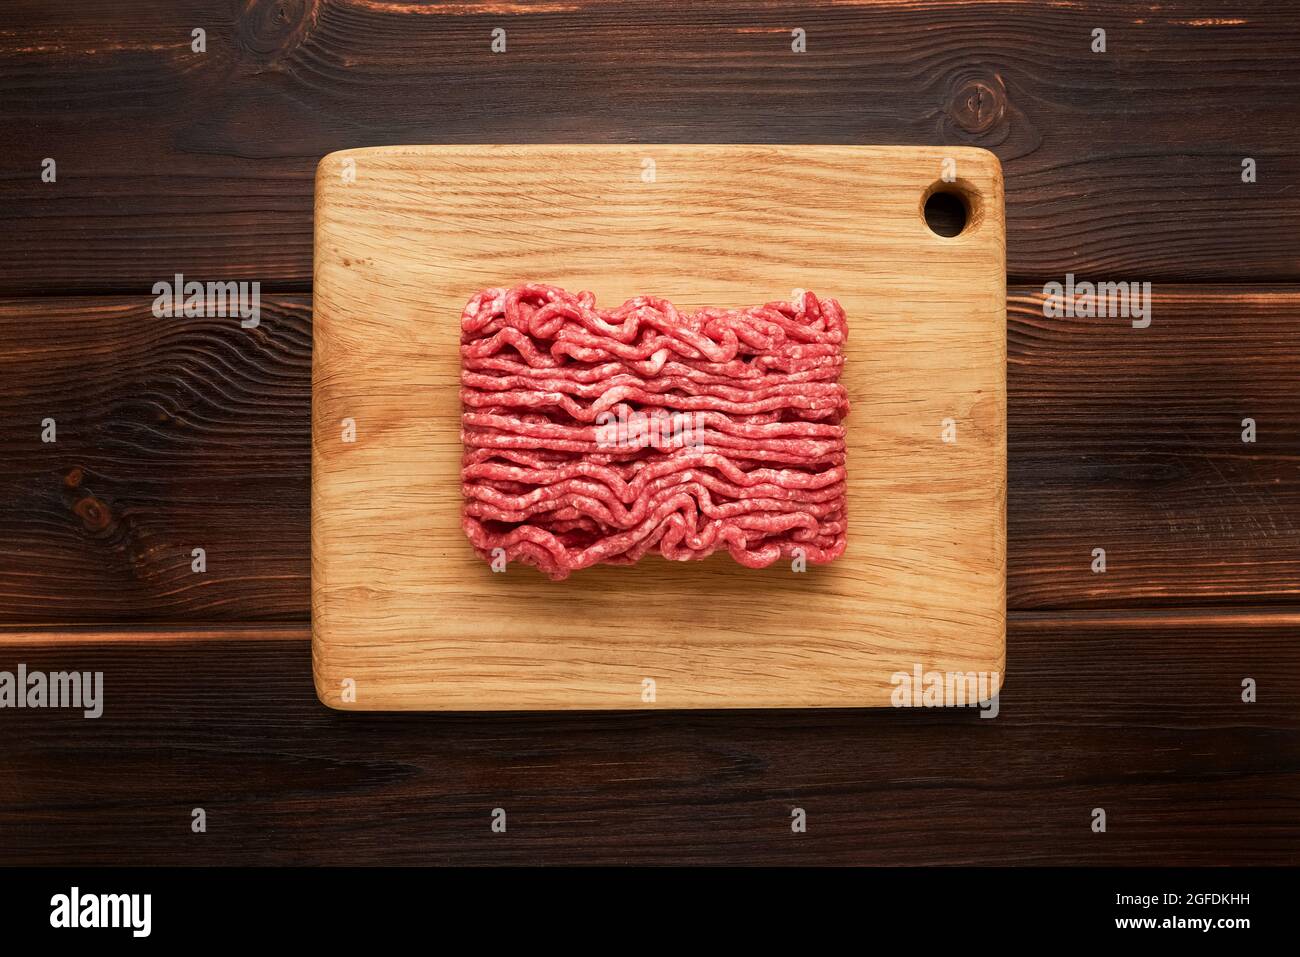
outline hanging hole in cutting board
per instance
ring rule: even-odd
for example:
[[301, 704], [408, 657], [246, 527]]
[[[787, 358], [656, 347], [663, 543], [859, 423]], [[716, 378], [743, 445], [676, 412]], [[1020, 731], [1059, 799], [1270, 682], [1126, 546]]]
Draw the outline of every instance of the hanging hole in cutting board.
[[932, 185], [925, 193], [922, 203], [922, 214], [927, 227], [935, 234], [944, 238], [954, 238], [965, 232], [974, 225], [976, 218], [976, 207], [972, 192], [959, 182], [955, 183], [940, 182]]

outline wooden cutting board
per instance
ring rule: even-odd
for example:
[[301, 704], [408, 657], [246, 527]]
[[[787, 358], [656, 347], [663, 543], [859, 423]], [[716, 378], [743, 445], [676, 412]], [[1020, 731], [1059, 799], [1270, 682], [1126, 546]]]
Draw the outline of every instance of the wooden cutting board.
[[[314, 281], [312, 546], [313, 660], [317, 694], [331, 707], [365, 710], [846, 707], [889, 706], [897, 672], [1003, 672], [1005, 652], [1005, 243], [1002, 178], [997, 158], [982, 149], [932, 148], [615, 145], [395, 147], [344, 151], [323, 158], [317, 172]], [[475, 290], [532, 280], [593, 291], [604, 307], [641, 293], [667, 297], [680, 307], [750, 305], [789, 297], [797, 287], [841, 300], [851, 328], [843, 380], [849, 392], [849, 546], [840, 561], [798, 573], [783, 563], [755, 572], [718, 553], [704, 562], [672, 563], [650, 556], [634, 567], [595, 567], [557, 583], [522, 565], [497, 574], [475, 556], [459, 527], [459, 314]], [[971, 212], [965, 231], [950, 239], [932, 233], [923, 216], [924, 199], [936, 188], [960, 191]]]

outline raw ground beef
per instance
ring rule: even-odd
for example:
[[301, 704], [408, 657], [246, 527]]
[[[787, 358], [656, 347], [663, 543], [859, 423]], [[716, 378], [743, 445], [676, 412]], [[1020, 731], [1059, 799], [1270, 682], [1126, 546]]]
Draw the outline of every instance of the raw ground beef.
[[613, 310], [597, 309], [593, 294], [530, 284], [479, 291], [465, 306], [461, 322], [464, 531], [481, 558], [531, 563], [556, 580], [596, 563], [633, 564], [651, 551], [673, 560], [701, 559], [723, 547], [742, 565], [759, 568], [801, 551], [809, 563], [831, 562], [845, 549], [845, 390], [839, 383], [847, 325], [839, 303], [806, 292], [800, 301], [681, 314], [666, 300], [642, 295]]

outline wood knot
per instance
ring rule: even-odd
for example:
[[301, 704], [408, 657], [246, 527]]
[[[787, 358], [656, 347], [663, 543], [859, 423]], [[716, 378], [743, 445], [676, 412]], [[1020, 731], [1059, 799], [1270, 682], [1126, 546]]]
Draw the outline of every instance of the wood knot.
[[71, 488], [75, 488], [79, 486], [84, 478], [84, 474], [81, 467], [72, 467], [65, 475], [63, 480], [66, 487]]
[[316, 20], [318, 0], [246, 0], [237, 25], [237, 38], [240, 46], [260, 59], [275, 60], [285, 56], [298, 46], [308, 33]]
[[111, 515], [107, 506], [92, 495], [87, 495], [76, 502], [73, 507], [74, 512], [82, 521], [86, 529], [90, 531], [104, 531], [111, 523]]
[[953, 85], [949, 100], [948, 112], [951, 118], [960, 129], [973, 136], [980, 136], [994, 129], [1004, 122], [1007, 114], [1008, 99], [1005, 87], [1000, 77], [995, 74], [991, 76], [968, 76], [959, 78]]

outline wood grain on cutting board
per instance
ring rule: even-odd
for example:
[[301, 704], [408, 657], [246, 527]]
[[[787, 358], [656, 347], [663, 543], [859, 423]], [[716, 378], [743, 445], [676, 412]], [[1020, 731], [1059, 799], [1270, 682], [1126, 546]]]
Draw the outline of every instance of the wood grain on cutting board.
[[[982, 149], [633, 145], [397, 147], [346, 151], [322, 159], [317, 175], [313, 371], [312, 562], [313, 657], [318, 694], [330, 706], [365, 710], [888, 706], [897, 671], [1002, 671], [1005, 654], [1005, 283], [1002, 181], [997, 159]], [[841, 300], [850, 326], [844, 382], [850, 394], [848, 548], [841, 560], [797, 574], [784, 564], [752, 571], [719, 554], [699, 563], [670, 563], [652, 555], [634, 567], [596, 567], [557, 583], [522, 565], [496, 575], [474, 555], [459, 526], [459, 311], [476, 289], [531, 280], [593, 291], [604, 306], [644, 292], [667, 297], [680, 307], [738, 306], [785, 298], [799, 287]], [[972, 221], [961, 235], [946, 240], [928, 231], [921, 213], [924, 196], [940, 182], [945, 157], [956, 161], [956, 184], [973, 202]], [[355, 442], [344, 442], [345, 419], [355, 423]], [[942, 441], [949, 418], [957, 440]]]

